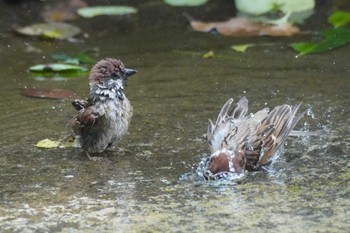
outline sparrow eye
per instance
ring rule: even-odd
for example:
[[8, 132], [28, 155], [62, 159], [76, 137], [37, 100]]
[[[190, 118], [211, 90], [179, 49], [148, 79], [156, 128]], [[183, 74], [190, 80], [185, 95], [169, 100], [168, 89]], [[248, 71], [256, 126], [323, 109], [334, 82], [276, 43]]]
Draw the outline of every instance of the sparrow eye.
[[113, 79], [120, 79], [121, 77], [121, 73], [118, 71], [120, 70], [116, 71], [115, 71], [113, 75]]

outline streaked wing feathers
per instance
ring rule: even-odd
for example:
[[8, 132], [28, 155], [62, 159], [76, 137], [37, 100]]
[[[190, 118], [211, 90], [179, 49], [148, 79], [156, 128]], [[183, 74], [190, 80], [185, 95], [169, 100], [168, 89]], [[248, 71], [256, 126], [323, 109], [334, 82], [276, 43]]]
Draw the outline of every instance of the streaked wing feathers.
[[[258, 162], [258, 166], [264, 165], [270, 157], [278, 151], [285, 141], [292, 130], [304, 114], [304, 113], [297, 115], [296, 114], [300, 107], [301, 103], [294, 106], [284, 105], [275, 107], [264, 120], [260, 124], [257, 129], [257, 133], [258, 137], [260, 136], [263, 143], [262, 148], [265, 152]], [[268, 131], [266, 133], [266, 129], [272, 126], [273, 131]]]
[[248, 101], [246, 97], [242, 97], [231, 111], [229, 111], [234, 99], [231, 98], [224, 104], [219, 113], [215, 124], [209, 119], [207, 134], [207, 138], [210, 148], [211, 152], [218, 150], [223, 146], [222, 144], [231, 140], [236, 130], [235, 123], [244, 118], [248, 110]]
[[253, 115], [246, 116], [248, 109], [248, 100], [243, 96], [230, 112], [230, 108], [233, 102], [232, 98], [227, 101], [223, 106], [214, 125], [210, 119], [208, 124], [207, 139], [212, 153], [224, 148], [235, 151], [243, 150], [246, 160], [246, 170], [254, 170], [266, 164], [269, 158], [277, 152], [300, 119], [305, 114], [303, 113], [296, 115], [300, 107], [301, 103], [293, 106], [287, 104], [275, 107], [269, 114], [267, 110], [262, 110]]
[[103, 115], [104, 115], [104, 111], [101, 109], [97, 109], [97, 107], [93, 105], [86, 108], [81, 109], [77, 115], [73, 120], [72, 125], [72, 127], [74, 131], [78, 135], [84, 131], [89, 130], [89, 128], [94, 126], [98, 121], [99, 118]]

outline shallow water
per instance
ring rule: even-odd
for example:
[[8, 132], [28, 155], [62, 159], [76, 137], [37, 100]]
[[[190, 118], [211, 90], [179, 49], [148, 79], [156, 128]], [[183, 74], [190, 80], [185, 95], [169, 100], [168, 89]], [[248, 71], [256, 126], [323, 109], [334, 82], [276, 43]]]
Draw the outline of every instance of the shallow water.
[[[226, 16], [235, 12], [230, 1], [214, 1], [208, 6], [194, 9], [172, 8], [157, 2], [139, 5], [140, 11], [138, 15], [127, 17], [100, 17], [93, 19], [82, 19], [72, 22], [84, 30], [89, 36], [79, 43], [40, 40], [17, 36], [8, 31], [14, 24], [23, 25], [41, 20], [37, 13], [45, 4], [33, 1], [24, 5], [10, 6], [0, 1], [0, 11], [9, 12], [1, 22], [0, 105], [2, 109], [0, 131], [0, 232], [218, 232], [233, 231], [258, 232], [347, 232], [350, 225], [349, 147], [350, 65], [349, 59], [350, 45], [328, 53], [297, 58], [288, 46], [289, 42], [306, 40], [310, 37], [276, 38], [226, 38], [192, 32], [182, 14], [184, 10], [197, 17], [205, 14]], [[134, 115], [128, 135], [121, 142], [122, 151], [102, 153], [104, 159], [101, 163], [90, 162], [81, 151], [73, 148], [44, 150], [35, 148], [35, 143], [43, 138], [62, 139], [70, 132], [66, 125], [75, 113], [69, 100], [49, 100], [24, 97], [19, 92], [24, 87], [73, 89], [80, 96], [86, 96], [87, 77], [80, 77], [39, 81], [26, 72], [29, 66], [52, 61], [49, 54], [56, 53], [74, 54], [89, 48], [99, 48], [97, 59], [105, 57], [120, 57], [128, 67], [137, 69], [138, 73], [129, 80], [126, 93], [134, 108]], [[237, 100], [244, 95], [249, 99], [251, 112], [281, 104], [303, 102], [302, 109], [311, 109], [296, 127], [300, 130], [314, 130], [324, 128], [328, 133], [320, 138], [289, 138], [284, 149], [268, 170], [250, 174], [232, 181], [208, 182], [196, 173], [208, 150], [203, 135], [206, 131], [208, 117], [214, 119], [224, 102], [231, 97]], [[257, 46], [242, 54], [230, 50], [230, 45], [247, 42], [276, 44], [273, 46]], [[319, 29], [326, 26], [322, 24], [327, 7], [322, 5], [309, 24]], [[201, 55], [213, 49], [219, 56], [213, 59], [203, 59]], [[40, 49], [41, 53], [25, 52], [28, 45]]]

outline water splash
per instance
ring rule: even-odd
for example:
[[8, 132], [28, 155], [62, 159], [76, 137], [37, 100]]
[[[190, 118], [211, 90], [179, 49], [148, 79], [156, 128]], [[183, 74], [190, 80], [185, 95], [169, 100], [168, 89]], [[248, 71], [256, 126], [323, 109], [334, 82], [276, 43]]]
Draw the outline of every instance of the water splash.
[[204, 183], [209, 184], [215, 184], [219, 185], [224, 184], [230, 184], [235, 183], [239, 180], [245, 176], [245, 174], [241, 174], [230, 172], [221, 172], [210, 176], [214, 179], [207, 181], [209, 180], [205, 180], [204, 173], [207, 172], [208, 162], [209, 155], [204, 153], [197, 167], [193, 168], [192, 171], [191, 171], [180, 176], [179, 181], [187, 181]]

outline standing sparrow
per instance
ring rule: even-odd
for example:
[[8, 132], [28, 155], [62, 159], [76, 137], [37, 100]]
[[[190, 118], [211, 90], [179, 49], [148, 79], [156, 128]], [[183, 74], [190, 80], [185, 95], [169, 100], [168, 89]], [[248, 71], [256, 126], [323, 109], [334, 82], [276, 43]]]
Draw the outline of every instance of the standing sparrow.
[[276, 107], [269, 113], [267, 109], [261, 110], [254, 114], [246, 115], [248, 111], [248, 101], [246, 97], [242, 97], [231, 111], [230, 109], [233, 99], [229, 99], [223, 106], [214, 125], [210, 119], [208, 124], [207, 138], [211, 153], [212, 153], [207, 164], [207, 169], [204, 173], [205, 179], [214, 179], [221, 178], [225, 172], [243, 173], [246, 171], [252, 171], [257, 170], [263, 166], [268, 164], [268, 160], [281, 148], [289, 135], [304, 113], [296, 115], [301, 103], [294, 106], [285, 104]]
[[71, 103], [79, 112], [73, 119], [71, 125], [76, 137], [76, 141], [82, 148], [90, 159], [97, 160], [93, 157], [88, 153], [98, 153], [117, 142], [126, 134], [132, 115], [132, 107], [129, 101], [124, 94], [124, 90], [128, 77], [136, 73], [135, 70], [125, 68], [121, 60], [110, 58], [104, 58], [92, 67], [89, 77], [89, 98], [86, 100], [75, 100]]

